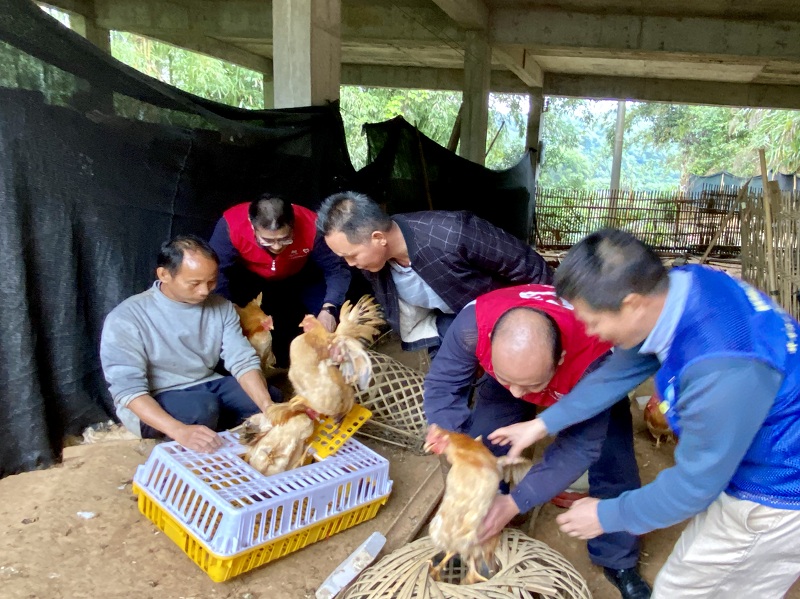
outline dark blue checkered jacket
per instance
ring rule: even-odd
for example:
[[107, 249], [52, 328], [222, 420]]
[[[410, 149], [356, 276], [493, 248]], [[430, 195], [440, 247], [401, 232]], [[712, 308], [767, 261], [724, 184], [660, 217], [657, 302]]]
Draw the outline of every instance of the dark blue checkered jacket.
[[[398, 225], [404, 236], [413, 270], [457, 313], [468, 303], [480, 295], [499, 288], [529, 283], [552, 284], [553, 271], [536, 251], [512, 235], [469, 212], [426, 211], [391, 216]], [[399, 314], [398, 297], [388, 264], [378, 273], [363, 272], [372, 285], [377, 299], [384, 308], [387, 319], [395, 331], [399, 331]], [[432, 338], [403, 346], [408, 350], [439, 345], [440, 339]]]

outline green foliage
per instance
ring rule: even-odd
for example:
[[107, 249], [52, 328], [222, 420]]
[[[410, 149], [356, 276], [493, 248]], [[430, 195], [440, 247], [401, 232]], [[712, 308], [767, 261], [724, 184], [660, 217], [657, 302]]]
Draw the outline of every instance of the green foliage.
[[739, 109], [731, 121], [731, 129], [734, 134], [742, 135], [747, 141], [747, 145], [738, 155], [740, 161], [750, 163], [750, 168], [745, 172], [749, 174], [761, 171], [756, 154], [757, 149], [761, 147], [765, 148], [767, 163], [770, 168], [786, 173], [794, 173], [800, 169], [800, 111], [778, 110]]
[[[16, 88], [41, 92], [46, 102], [53, 105], [68, 106], [78, 91], [86, 91], [86, 85], [74, 77], [58, 68], [48, 64], [4, 42], [0, 42], [0, 87]], [[59, 21], [63, 25], [69, 28], [70, 22], [69, 14], [49, 7], [41, 7], [43, 11]]]
[[111, 35], [111, 45], [112, 55], [119, 60], [150, 76], [194, 94], [218, 102], [247, 109], [264, 109], [263, 74], [227, 62], [134, 34], [125, 32], [113, 31]]
[[[539, 183], [543, 187], [583, 189], [602, 189], [610, 186], [614, 131], [616, 124], [616, 102], [583, 100], [550, 97], [542, 121], [543, 162], [541, 166]], [[666, 151], [647, 143], [626, 131], [623, 153], [620, 185], [624, 188], [661, 190], [678, 187], [678, 174], [668, 163]]]
[[[759, 172], [756, 149], [766, 147], [768, 166], [788, 173], [800, 169], [800, 115], [797, 111], [745, 109], [628, 102], [621, 186], [639, 189], [668, 189], [686, 182], [690, 174], [705, 174], [726, 170], [741, 176]], [[604, 188], [609, 186], [614, 131], [616, 102], [550, 98], [542, 122], [542, 137], [545, 149], [540, 175], [541, 186], [585, 189]], [[114, 31], [111, 38], [113, 56], [147, 74], [199, 96], [238, 107], [257, 109], [264, 108], [262, 74], [142, 36]], [[341, 109], [352, 162], [358, 169], [367, 162], [366, 140], [360, 129], [364, 123], [384, 121], [400, 114], [434, 141], [446, 146], [461, 103], [461, 93], [343, 86], [341, 90]], [[486, 164], [491, 168], [504, 169], [517, 164], [525, 149], [528, 103], [526, 95], [492, 94], [490, 98]], [[16, 58], [0, 46], [0, 83], [7, 86], [46, 91], [50, 103], [67, 103], [76, 90], [72, 77], [32, 59]], [[69, 27], [68, 14], [45, 6], [43, 10]]]
[[730, 125], [736, 110], [731, 108], [652, 103], [632, 103], [626, 124], [629, 129], [634, 128], [637, 141], [648, 143], [666, 151], [670, 165], [680, 170], [682, 184], [686, 183], [690, 174], [706, 175], [723, 170], [736, 172], [741, 168], [739, 152], [748, 143], [746, 130], [732, 131]]
[[355, 168], [360, 169], [367, 163], [367, 149], [366, 138], [362, 130], [363, 124], [381, 122], [402, 115], [407, 121], [416, 126], [427, 136], [442, 145], [446, 145], [461, 102], [461, 94], [454, 92], [439, 92], [427, 90], [419, 90], [342, 86], [340, 90], [340, 105], [350, 157]]
[[[458, 92], [423, 90], [342, 86], [340, 105], [350, 157], [355, 168], [361, 168], [367, 163], [367, 145], [362, 130], [363, 124], [386, 121], [400, 115], [431, 139], [443, 146], [447, 145], [460, 107], [462, 94]], [[490, 98], [490, 109], [487, 139], [487, 149], [499, 131], [486, 159], [486, 166], [499, 170], [511, 167], [519, 161], [524, 151], [524, 142], [527, 120], [527, 97], [523, 95], [505, 94], [492, 94]]]
[[670, 163], [680, 169], [682, 182], [686, 181], [690, 174], [704, 175], [725, 170], [744, 177], [761, 171], [756, 151], [763, 146], [766, 150], [767, 162], [770, 168], [791, 173], [800, 169], [800, 114], [796, 111], [733, 108], [639, 103], [631, 108], [628, 126], [639, 124], [640, 140], [669, 151]]
[[501, 170], [510, 168], [517, 164], [526, 150], [525, 144], [527, 133], [527, 117], [529, 109], [529, 101], [527, 95], [517, 94], [490, 94], [489, 107], [489, 119], [487, 137], [487, 146], [486, 167], [497, 170]]

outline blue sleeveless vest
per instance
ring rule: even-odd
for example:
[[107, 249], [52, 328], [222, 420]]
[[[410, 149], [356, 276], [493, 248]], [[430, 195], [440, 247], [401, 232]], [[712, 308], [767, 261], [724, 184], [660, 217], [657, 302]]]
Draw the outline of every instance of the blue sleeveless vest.
[[678, 324], [666, 360], [655, 377], [656, 388], [662, 401], [659, 407], [674, 431], [680, 436], [680, 414], [677, 409], [681, 376], [687, 367], [705, 359], [731, 357], [762, 361], [783, 374], [784, 380], [770, 411], [726, 489], [727, 494], [777, 508], [800, 509], [800, 355], [798, 348], [799, 324], [766, 296], [751, 286], [724, 273], [698, 266], [688, 266], [681, 269], [692, 273], [692, 282], [685, 308]]

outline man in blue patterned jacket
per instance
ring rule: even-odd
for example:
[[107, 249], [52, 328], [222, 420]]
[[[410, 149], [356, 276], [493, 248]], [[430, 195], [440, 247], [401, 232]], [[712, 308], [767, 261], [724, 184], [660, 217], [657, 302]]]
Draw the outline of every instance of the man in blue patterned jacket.
[[528, 283], [549, 284], [552, 280], [552, 271], [541, 256], [519, 239], [468, 212], [428, 211], [388, 216], [367, 196], [353, 192], [337, 193], [325, 200], [318, 212], [317, 225], [331, 250], [362, 271], [373, 287], [377, 300], [383, 307], [388, 321], [400, 335], [404, 349], [438, 348], [450, 323], [465, 305], [480, 295], [499, 288]]
[[617, 398], [653, 374], [661, 403], [660, 408], [679, 437], [674, 466], [663, 471], [652, 483], [610, 499], [583, 498], [558, 519], [563, 532], [584, 539], [619, 530], [639, 535], [692, 518], [656, 579], [652, 597], [659, 599], [754, 597], [767, 599], [782, 597], [800, 574], [800, 354], [797, 347], [800, 325], [769, 298], [742, 281], [706, 267], [690, 266], [666, 272], [658, 256], [630, 234], [611, 229], [590, 235], [570, 250], [556, 275], [556, 291], [573, 305], [587, 331], [615, 344], [615, 352], [606, 362], [536, 420], [499, 429], [488, 436], [493, 442], [512, 443], [511, 456], [524, 446], [587, 419], [615, 403]]

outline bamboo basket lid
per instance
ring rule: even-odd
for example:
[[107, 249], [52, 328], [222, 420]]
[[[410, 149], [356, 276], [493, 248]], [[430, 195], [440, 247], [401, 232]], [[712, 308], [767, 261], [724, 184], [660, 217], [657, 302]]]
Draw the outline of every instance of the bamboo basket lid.
[[344, 599], [416, 598], [423, 599], [534, 599], [547, 598], [570, 599], [591, 599], [592, 595], [586, 582], [573, 566], [561, 555], [542, 542], [528, 537], [516, 529], [507, 529], [502, 532], [495, 556], [500, 566], [497, 574], [487, 581], [463, 586], [456, 583], [465, 572], [461, 572], [462, 566], [445, 569], [441, 581], [435, 581], [428, 575], [429, 563], [438, 553], [428, 536], [406, 545], [387, 556], [364, 572], [344, 595]]

